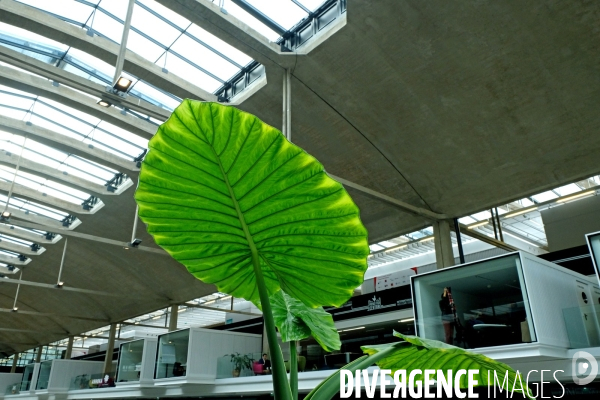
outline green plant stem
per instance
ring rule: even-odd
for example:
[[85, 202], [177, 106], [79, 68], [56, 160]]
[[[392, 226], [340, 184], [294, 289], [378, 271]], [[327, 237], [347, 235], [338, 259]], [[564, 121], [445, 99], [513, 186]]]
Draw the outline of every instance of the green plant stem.
[[272, 373], [273, 380], [274, 396], [276, 400], [292, 400], [290, 388], [287, 379], [287, 375], [282, 353], [281, 349], [278, 342], [276, 330], [268, 294], [262, 273], [258, 253], [252, 242], [251, 246], [252, 258], [257, 286], [259, 293], [269, 347], [271, 355]]
[[309, 393], [305, 398], [305, 400], [331, 400], [340, 390], [340, 372], [342, 369], [354, 372], [358, 369], [366, 369], [395, 351], [398, 346], [408, 345], [408, 342], [400, 342], [380, 352], [367, 357], [364, 356], [350, 363], [338, 370]]
[[298, 400], [298, 365], [297, 352], [296, 341], [289, 342], [290, 348], [290, 386], [292, 394], [292, 400]]

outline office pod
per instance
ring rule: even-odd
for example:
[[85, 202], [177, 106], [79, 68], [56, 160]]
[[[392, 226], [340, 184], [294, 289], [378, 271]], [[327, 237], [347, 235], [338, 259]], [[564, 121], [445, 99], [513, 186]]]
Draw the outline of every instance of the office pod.
[[[103, 362], [99, 362], [78, 360], [54, 359], [41, 362], [38, 367], [33, 369], [32, 378], [36, 384], [32, 384], [31, 390], [35, 390], [36, 393], [60, 393], [75, 389], [83, 388], [87, 389], [90, 388], [90, 376], [102, 373]], [[80, 386], [74, 387], [72, 382], [81, 380], [81, 376], [86, 376], [85, 384], [81, 387]]]
[[39, 371], [40, 363], [32, 363], [25, 366], [24, 369], [19, 389], [19, 393], [27, 392], [35, 390], [35, 385]]
[[262, 335], [196, 328], [170, 332], [159, 336], [154, 373], [154, 385], [167, 385], [175, 379], [181, 380], [187, 383], [212, 383], [217, 376], [217, 370], [220, 358], [228, 354], [236, 353], [245, 354], [260, 353], [262, 346]]
[[146, 338], [120, 344], [119, 356], [117, 366], [116, 385], [121, 386], [128, 383], [152, 384], [154, 367], [154, 363], [156, 358], [157, 342], [157, 338]]
[[[585, 236], [588, 244], [591, 257], [594, 267], [596, 273], [596, 277], [598, 281], [598, 284], [600, 284], [600, 231], [595, 233], [591, 233]], [[600, 298], [596, 298], [595, 301], [596, 304], [600, 305]]]
[[466, 348], [478, 348], [515, 345], [529, 343], [566, 348], [586, 347], [600, 343], [597, 317], [583, 300], [591, 296], [592, 284], [587, 277], [523, 252], [517, 252], [419, 275], [411, 278], [416, 335]]

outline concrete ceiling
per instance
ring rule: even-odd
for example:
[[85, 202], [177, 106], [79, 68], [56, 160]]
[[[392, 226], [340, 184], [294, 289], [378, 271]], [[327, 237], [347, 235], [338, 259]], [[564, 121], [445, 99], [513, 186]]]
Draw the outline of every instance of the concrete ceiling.
[[[346, 26], [306, 55], [279, 55], [232, 25], [228, 29], [198, 8], [197, 0], [158, 0], [266, 65], [268, 84], [239, 106], [275, 126], [281, 125], [283, 67], [292, 67], [292, 141], [319, 159], [330, 173], [411, 204], [451, 216], [461, 216], [599, 173], [600, 79], [600, 50], [596, 35], [600, 29], [600, 2], [468, 2], [378, 0], [374, 1], [348, 1]], [[121, 297], [78, 294], [57, 290], [21, 286], [20, 309], [97, 318], [107, 322], [0, 312], [0, 327], [36, 331], [40, 333], [0, 331], [0, 350], [8, 353], [33, 347], [14, 343], [45, 343], [163, 307], [216, 291], [213, 286], [201, 284], [169, 257], [70, 237], [63, 280], [73, 286], [115, 293]], [[374, 242], [430, 225], [428, 221], [349, 189]], [[103, 196], [106, 207], [97, 214], [78, 216], [84, 222], [76, 231], [123, 241], [130, 239], [135, 207], [132, 187], [120, 196]], [[26, 268], [23, 279], [55, 284], [63, 243], [59, 241]], [[10, 309], [17, 285], [0, 282], [0, 307]], [[140, 233], [145, 245], [154, 246], [151, 237]]]

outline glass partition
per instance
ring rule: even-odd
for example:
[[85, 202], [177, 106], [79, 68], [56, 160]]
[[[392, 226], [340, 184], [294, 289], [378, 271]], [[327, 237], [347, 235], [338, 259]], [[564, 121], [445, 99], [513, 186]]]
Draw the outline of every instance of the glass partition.
[[29, 364], [24, 367], [24, 370], [22, 380], [20, 386], [20, 390], [21, 392], [30, 390], [32, 381], [35, 364]]
[[186, 375], [190, 330], [184, 330], [172, 332], [159, 336], [158, 341], [158, 349], [155, 367], [155, 379], [177, 377], [181, 377]]
[[89, 373], [87, 374], [82, 374], [78, 375], [72, 379], [70, 385], [69, 390], [92, 389], [100, 388], [113, 387], [115, 386], [115, 382], [109, 374], [103, 373]]
[[505, 256], [438, 271], [414, 277], [412, 282], [413, 288], [413, 306], [415, 310], [415, 323], [418, 336], [429, 339], [433, 339], [464, 348], [475, 348], [533, 342], [536, 341], [522, 272], [519, 254], [512, 254]]
[[50, 376], [52, 365], [52, 360], [48, 360], [41, 363], [38, 375], [37, 382], [35, 389], [40, 390], [48, 389], [48, 384]]
[[[596, 232], [598, 233], [589, 234], [586, 236], [588, 243], [588, 248], [589, 246], [591, 256], [595, 269], [599, 284], [600, 284], [600, 232]], [[600, 306], [600, 298], [596, 299]]]
[[142, 363], [142, 359], [144, 347], [144, 339], [121, 344], [120, 347], [117, 371], [117, 382], [131, 382], [140, 380], [140, 376]]
[[[259, 367], [258, 363], [262, 356], [262, 353], [249, 353], [247, 354], [236, 354], [236, 357], [232, 358], [230, 354], [225, 355], [217, 359], [217, 373], [216, 378], [218, 379], [235, 377], [239, 377], [259, 375], [265, 375], [266, 373], [263, 368], [262, 363]], [[251, 368], [246, 368], [244, 364], [246, 364], [246, 359], [250, 364]], [[239, 365], [241, 368], [237, 369]]]

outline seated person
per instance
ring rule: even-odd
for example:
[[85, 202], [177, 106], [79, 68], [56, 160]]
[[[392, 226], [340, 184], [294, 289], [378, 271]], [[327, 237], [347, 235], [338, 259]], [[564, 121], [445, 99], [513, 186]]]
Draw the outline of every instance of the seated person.
[[185, 369], [180, 362], [175, 362], [173, 368], [173, 376], [185, 376]]
[[262, 356], [262, 358], [258, 360], [258, 363], [262, 365], [263, 365], [263, 369], [264, 373], [270, 373], [271, 369], [271, 364], [267, 354], [265, 352]]

